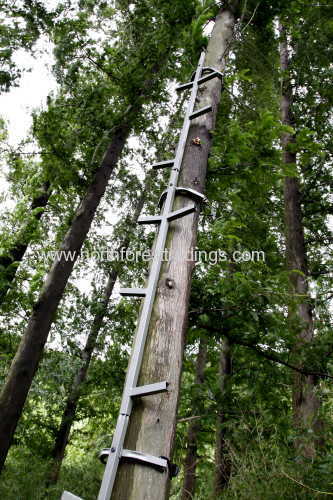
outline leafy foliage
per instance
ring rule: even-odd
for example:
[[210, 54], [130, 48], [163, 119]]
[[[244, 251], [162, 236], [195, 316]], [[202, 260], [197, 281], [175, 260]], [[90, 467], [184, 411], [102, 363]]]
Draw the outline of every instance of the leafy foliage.
[[[332, 392], [328, 377], [332, 375], [332, 346], [331, 209], [332, 91], [330, 86], [332, 25], [329, 5], [310, 5], [305, 0], [248, 2], [240, 2], [230, 62], [226, 72], [222, 97], [209, 163], [206, 191], [209, 200], [201, 214], [197, 251], [210, 256], [199, 260], [194, 273], [174, 461], [182, 464], [187, 449], [186, 436], [192, 417], [199, 418], [196, 499], [213, 497], [216, 419], [223, 415], [222, 429], [226, 453], [231, 464], [231, 476], [220, 498], [315, 498], [332, 494]], [[201, 50], [207, 43], [207, 27], [219, 11], [220, 2], [166, 0], [126, 1], [81, 0], [77, 2], [61, 1], [52, 13], [41, 1], [23, 1], [17, 6], [2, 2], [6, 21], [0, 30], [0, 41], [9, 47], [0, 54], [5, 69], [0, 73], [0, 88], [5, 91], [18, 82], [19, 70], [12, 61], [17, 48], [30, 49], [44, 32], [54, 41], [56, 63], [54, 69], [60, 91], [49, 96], [46, 108], [34, 111], [31, 144], [38, 145], [39, 154], [30, 158], [5, 146], [10, 194], [17, 203], [14, 210], [3, 209], [1, 251], [5, 253], [23, 227], [30, 246], [3, 305], [0, 348], [2, 382], [15, 353], [26, 321], [40, 289], [48, 263], [44, 253], [54, 251], [66, 231], [74, 211], [101, 160], [115, 126], [131, 111], [133, 132], [83, 249], [91, 256], [79, 260], [64, 295], [41, 366], [30, 393], [0, 485], [0, 496], [10, 499], [58, 498], [65, 485], [84, 498], [95, 498], [103, 470], [96, 457], [101, 448], [109, 446], [117, 416], [138, 306], [113, 295], [107, 310], [81, 395], [59, 482], [46, 490], [45, 482], [51, 465], [51, 454], [67, 397], [83, 358], [83, 348], [94, 318], [101, 310], [101, 299], [109, 272], [116, 268], [122, 283], [144, 285], [146, 262], [113, 262], [95, 257], [95, 249], [112, 250], [126, 242], [131, 250], [148, 248], [154, 238], [152, 231], [133, 228], [132, 217], [141, 194], [145, 191], [145, 213], [153, 213], [166, 179], [165, 174], [147, 174], [149, 163], [173, 155], [184, 100], [174, 105], [173, 80], [189, 78]], [[283, 182], [286, 176], [299, 178], [315, 327], [313, 342], [302, 350], [301, 363], [316, 374], [316, 388], [321, 399], [318, 457], [310, 464], [296, 456], [294, 445], [299, 436], [292, 421], [293, 346], [301, 325], [287, 317], [305, 298], [291, 296], [286, 268], [283, 210]], [[281, 84], [276, 16], [284, 21], [292, 48], [293, 128], [281, 125], [279, 107]], [[32, 224], [34, 214], [26, 215], [28, 205], [46, 180], [52, 186], [52, 194], [39, 225]], [[285, 131], [296, 136], [292, 147], [297, 156], [297, 164], [285, 166], [281, 158], [280, 137]], [[203, 383], [194, 383], [198, 346], [201, 338], [207, 340], [208, 352]], [[232, 369], [227, 380], [221, 380], [219, 361], [225, 338], [230, 342]], [[172, 484], [171, 499], [181, 498], [184, 468]], [[6, 142], [5, 126], [1, 123], [0, 141]], [[142, 114], [134, 112], [138, 103], [142, 106]]]

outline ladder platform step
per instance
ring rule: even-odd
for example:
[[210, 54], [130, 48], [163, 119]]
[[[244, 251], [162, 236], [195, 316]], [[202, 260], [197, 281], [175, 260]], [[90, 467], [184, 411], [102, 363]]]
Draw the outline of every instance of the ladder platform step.
[[169, 167], [173, 166], [175, 160], [173, 159], [169, 160], [167, 160], [155, 163], [152, 166], [153, 169], [157, 169]]
[[186, 90], [192, 87], [193, 86], [193, 82], [191, 81], [192, 82], [188, 82], [177, 87], [176, 86], [176, 91], [178, 92], [182, 92], [180, 91]]
[[142, 386], [138, 386], [134, 388], [132, 388], [129, 395], [132, 397], [135, 397], [146, 396], [154, 394], [163, 392], [167, 392], [167, 388], [168, 384], [166, 381], [162, 381], [164, 382], [160, 382], [146, 385]]
[[144, 297], [146, 294], [146, 289], [134, 288], [121, 288], [119, 291], [120, 295], [125, 296]]
[[[205, 203], [207, 200], [205, 196], [201, 193], [193, 189], [180, 186], [175, 188], [176, 192], [176, 194], [187, 196], [192, 199], [198, 202]], [[161, 208], [165, 199], [167, 195], [168, 190], [165, 190], [161, 195], [159, 200], [158, 205]]]
[[169, 214], [167, 218], [169, 222], [175, 220], [191, 213], [195, 212], [196, 208], [194, 205], [192, 206], [186, 207], [172, 212]]
[[81, 497], [79, 497], [67, 491], [65, 491], [62, 493], [61, 500], [82, 500]]
[[198, 110], [193, 112], [189, 117], [190, 120], [194, 119], [207, 113], [211, 111], [212, 111], [212, 106], [210, 105], [199, 109]]
[[139, 225], [140, 224], [157, 224], [161, 223], [162, 219], [162, 216], [140, 216], [137, 221]]

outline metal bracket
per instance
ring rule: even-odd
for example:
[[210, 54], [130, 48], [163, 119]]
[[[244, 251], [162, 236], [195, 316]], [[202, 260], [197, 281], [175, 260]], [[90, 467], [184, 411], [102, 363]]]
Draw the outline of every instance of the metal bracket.
[[198, 117], [211, 111], [212, 111], [212, 106], [210, 105], [199, 109], [198, 110], [193, 112], [189, 117], [190, 120], [194, 119]]
[[142, 386], [138, 386], [132, 389], [131, 390], [129, 394], [132, 397], [141, 397], [168, 391], [168, 382], [164, 381], [163, 382], [153, 383], [154, 384], [149, 384]]
[[152, 384], [149, 384], [142, 386], [133, 387], [126, 390], [126, 395], [129, 397], [122, 401], [120, 409], [120, 414], [128, 415], [129, 409], [129, 398], [143, 397], [146, 396], [163, 392], [167, 392], [168, 382], [165, 381], [156, 383]]
[[[110, 452], [110, 448], [105, 448], [101, 450], [98, 457], [101, 462], [105, 465], [109, 456]], [[63, 500], [62, 498], [61, 500]]]
[[[168, 463], [167, 459], [158, 457], [151, 455], [131, 450], [123, 449], [121, 456], [121, 460], [129, 462], [141, 463], [141, 464], [150, 466], [162, 473], [168, 470]], [[106, 464], [109, 454], [110, 456], [110, 448], [105, 448], [100, 452], [99, 457], [102, 463]], [[67, 499], [70, 500], [70, 498]]]
[[[193, 189], [179, 186], [179, 187], [174, 188], [176, 189], [176, 195], [181, 195], [186, 196], [192, 199], [197, 202], [202, 203], [203, 203], [207, 202], [207, 198], [201, 193]], [[158, 207], [161, 208], [167, 195], [168, 190], [165, 190], [161, 195], [158, 203]]]
[[[158, 457], [134, 451], [123, 449], [122, 456], [121, 458], [125, 461], [132, 462], [138, 462], [142, 464], [151, 466], [157, 470], [162, 473], [168, 471], [170, 479], [177, 476], [179, 472], [179, 467], [175, 464], [170, 461], [167, 457], [162, 456]], [[107, 461], [110, 454], [110, 448], [105, 448], [100, 451], [99, 457], [100, 461], [105, 465]], [[71, 497], [67, 497], [69, 498], [64, 500], [71, 500]], [[72, 498], [74, 499], [78, 498], [77, 496]]]
[[[218, 78], [222, 81], [223, 81], [223, 77], [222, 73], [215, 69], [210, 67], [204, 67], [201, 73], [201, 77], [198, 80], [198, 85], [217, 77]], [[194, 72], [191, 77], [191, 81], [176, 87], [176, 91], [179, 92], [185, 90], [186, 90], [192, 87], [194, 78], [195, 78], [196, 72]], [[208, 72], [209, 73], [204, 76], [202, 76], [203, 74]]]
[[123, 449], [121, 458], [129, 462], [138, 462], [144, 465], [150, 466], [154, 468], [158, 471], [162, 473], [168, 470], [168, 464], [167, 460], [162, 458], [147, 454], [142, 453], [135, 451]]
[[140, 297], [144, 297], [146, 294], [146, 289], [132, 288], [122, 288], [119, 290], [119, 294], [123, 296], [129, 296]]
[[159, 162], [152, 165], [153, 170], [154, 169], [157, 169], [169, 167], [173, 165], [175, 160], [173, 158], [172, 160], [168, 160]]
[[180, 469], [178, 465], [171, 462], [167, 457], [161, 456], [161, 458], [165, 458], [166, 459], [168, 464], [169, 478], [171, 479], [178, 476]]
[[220, 72], [215, 70], [201, 77], [198, 82], [199, 85], [208, 81], [212, 79], [217, 77], [218, 78], [222, 81], [223, 81], [223, 76]]
[[138, 224], [160, 224], [162, 220], [162, 216], [140, 216], [137, 221]]
[[219, 73], [219, 72], [216, 68], [208, 66], [204, 66], [202, 69], [201, 75], [206, 72], [215, 72]]
[[171, 212], [167, 217], [168, 221], [170, 222], [177, 219], [194, 212], [196, 211], [196, 207], [194, 206], [189, 206], [191, 207], [187, 207]]
[[191, 82], [188, 82], [181, 85], [177, 87], [176, 86], [176, 91], [179, 92], [180, 92], [184, 90], [190, 89], [193, 85], [193, 84], [192, 80]]
[[[200, 81], [200, 80], [203, 76], [203, 74], [208, 72], [209, 73], [214, 73], [221, 74], [217, 69], [212, 67], [206, 66], [201, 69], [200, 76], [198, 80], [198, 85]], [[191, 77], [191, 81], [193, 81], [196, 75], [196, 72], [193, 72]]]

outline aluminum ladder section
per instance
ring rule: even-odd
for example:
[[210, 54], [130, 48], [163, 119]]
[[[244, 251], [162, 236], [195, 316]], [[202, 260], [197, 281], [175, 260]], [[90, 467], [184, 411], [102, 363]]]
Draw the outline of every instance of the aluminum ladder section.
[[[191, 94], [178, 144], [175, 158], [154, 164], [152, 168], [158, 169], [172, 166], [167, 190], [163, 193], [159, 205], [163, 207], [161, 214], [156, 216], [141, 216], [138, 220], [138, 224], [155, 224], [159, 226], [154, 255], [151, 265], [147, 287], [143, 289], [133, 288], [122, 288], [119, 293], [123, 296], [142, 297], [144, 300], [141, 314], [139, 319], [131, 357], [129, 363], [125, 385], [123, 392], [120, 410], [112, 442], [111, 448], [102, 450], [100, 457], [103, 461], [107, 460], [98, 500], [110, 500], [113, 487], [119, 463], [121, 459], [148, 465], [161, 472], [172, 472], [172, 465], [166, 457], [157, 457], [136, 451], [126, 450], [123, 446], [133, 405], [133, 398], [142, 397], [167, 391], [168, 381], [163, 381], [142, 386], [137, 386], [148, 331], [160, 273], [168, 230], [170, 222], [195, 211], [195, 204], [173, 212], [174, 199], [177, 193], [188, 196], [196, 201], [201, 201], [205, 199], [202, 194], [194, 190], [177, 186], [188, 134], [192, 120], [212, 110], [210, 105], [195, 111], [196, 99], [199, 85], [213, 78], [222, 78], [222, 74], [213, 68], [203, 66], [206, 53], [202, 51], [197, 68], [192, 76], [191, 81], [178, 87], [177, 91], [191, 89]], [[64, 491], [60, 500], [81, 500], [79, 497]]]

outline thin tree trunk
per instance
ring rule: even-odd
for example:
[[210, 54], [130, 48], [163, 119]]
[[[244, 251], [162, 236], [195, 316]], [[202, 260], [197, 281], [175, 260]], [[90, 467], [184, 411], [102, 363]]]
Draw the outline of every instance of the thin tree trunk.
[[[169, 382], [169, 393], [144, 397], [134, 407], [130, 418], [124, 446], [128, 449], [137, 450], [159, 456], [171, 457], [173, 448], [183, 353], [184, 338], [187, 324], [187, 314], [192, 270], [194, 263], [188, 258], [195, 247], [198, 219], [198, 212], [171, 222], [166, 248], [170, 257], [168, 261], [163, 263], [147, 339], [138, 386], [164, 380]], [[215, 79], [205, 83], [200, 92], [200, 107], [212, 104], [214, 111], [192, 121], [185, 151], [179, 185], [203, 192], [204, 188], [208, 155], [211, 144], [211, 134], [214, 124], [221, 93], [221, 82]], [[162, 474], [151, 468], [135, 464], [123, 463], [118, 470], [112, 497], [118, 500], [162, 500], [168, 497], [170, 482], [167, 474]], [[223, 71], [235, 20], [233, 12], [226, 8], [219, 13], [209, 42], [205, 64]], [[177, 195], [174, 209], [179, 209], [193, 203], [185, 197]], [[198, 136], [201, 140], [201, 146], [197, 146], [192, 142]]]
[[[295, 340], [293, 352], [296, 364], [303, 364], [299, 360], [302, 353], [302, 347], [313, 340], [313, 319], [308, 290], [308, 270], [302, 218], [301, 200], [298, 177], [285, 177], [284, 188], [284, 207], [286, 238], [286, 257], [291, 289], [297, 303], [296, 309], [290, 308], [289, 314], [291, 319], [296, 319], [301, 329], [295, 333]], [[301, 433], [310, 429], [314, 429], [319, 405], [319, 401], [315, 391], [314, 377], [310, 375], [305, 375], [295, 372], [293, 379], [293, 410], [295, 426]], [[286, 29], [280, 25], [280, 32], [281, 38], [280, 53], [281, 69], [283, 73], [283, 78], [281, 102], [281, 115], [283, 124], [293, 126], [294, 122], [291, 109], [292, 103], [292, 87], [288, 73], [289, 65], [289, 58]], [[296, 154], [290, 150], [290, 146], [295, 140], [294, 136], [289, 133], [285, 133], [282, 138], [283, 158], [284, 164], [296, 164]], [[296, 443], [299, 454], [312, 459], [315, 455], [315, 438], [300, 438]]]
[[[115, 283], [118, 277], [118, 270], [113, 269], [110, 273], [107, 282], [98, 310], [94, 318], [91, 329], [87, 338], [86, 344], [81, 354], [82, 364], [75, 376], [73, 382], [65, 407], [62, 417], [60, 426], [56, 436], [55, 443], [52, 453], [53, 460], [48, 480], [48, 484], [55, 484], [58, 480], [61, 467], [72, 426], [75, 420], [76, 411], [82, 390], [83, 385], [86, 379], [93, 353], [95, 349], [99, 333], [103, 325], [104, 318], [106, 314]], [[151, 184], [151, 175], [148, 173], [145, 186], [139, 199], [134, 213], [131, 220], [127, 221], [126, 229], [129, 235], [128, 230], [136, 224], [137, 220], [141, 213]], [[119, 253], [123, 248], [123, 252], [127, 250], [130, 240], [129, 236], [120, 244]]]
[[56, 435], [55, 444], [52, 453], [53, 460], [48, 480], [48, 484], [55, 484], [58, 480], [60, 470], [72, 425], [75, 420], [75, 416], [83, 385], [86, 379], [91, 360], [103, 322], [118, 274], [117, 270], [112, 270], [109, 276], [100, 304], [100, 309], [96, 314], [84, 348], [81, 354], [82, 364], [79, 369], [74, 378], [70, 393], [67, 399], [62, 417], [60, 426]]
[[231, 463], [227, 447], [224, 425], [226, 420], [224, 408], [227, 402], [226, 392], [227, 390], [228, 380], [231, 375], [231, 350], [229, 340], [225, 337], [221, 345], [219, 369], [219, 380], [221, 400], [224, 404], [218, 409], [218, 413], [216, 427], [215, 458], [214, 498], [218, 498], [222, 492], [227, 487], [231, 474]]
[[[190, 500], [194, 498], [195, 487], [196, 483], [196, 468], [198, 460], [197, 445], [198, 437], [202, 426], [199, 418], [189, 423], [187, 438], [187, 451], [184, 463], [184, 479], [181, 500]], [[199, 349], [196, 366], [196, 375], [195, 379], [196, 391], [204, 382], [204, 373], [207, 357], [207, 338], [203, 336], [200, 339]], [[202, 400], [202, 394], [197, 394], [192, 403], [192, 409], [199, 414], [201, 414], [200, 408], [203, 404], [200, 404]]]
[[29, 222], [25, 224], [13, 241], [12, 244], [5, 254], [0, 256], [0, 304], [4, 301], [6, 294], [14, 279], [17, 271], [18, 265], [22, 260], [30, 242], [37, 224], [40, 219], [49, 200], [51, 194], [50, 183], [48, 182], [44, 182], [38, 194], [33, 198], [30, 209], [31, 213]]
[[80, 204], [69, 229], [60, 248], [60, 252], [71, 252], [73, 259], [67, 259], [63, 254], [55, 260], [46, 278], [37, 303], [33, 306], [33, 311], [11, 366], [0, 396], [0, 471], [3, 466], [19, 419], [35, 373], [41, 359], [44, 347], [60, 301], [72, 270], [91, 225], [93, 219], [114, 168], [121, 154], [131, 129], [131, 115], [141, 110], [141, 105], [127, 114], [122, 124], [118, 125], [114, 131], [112, 140], [97, 171]]

